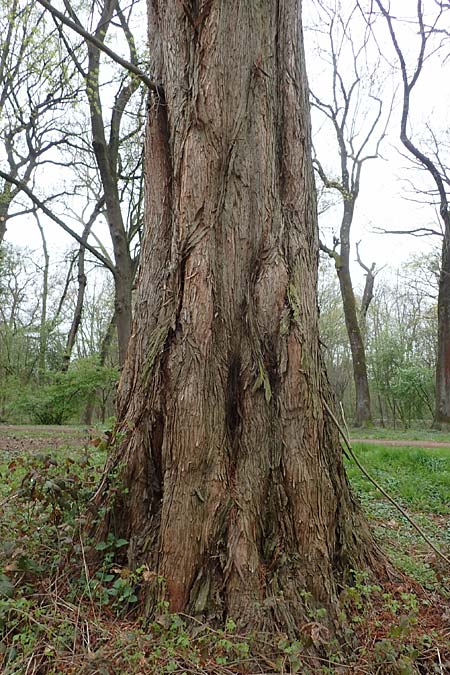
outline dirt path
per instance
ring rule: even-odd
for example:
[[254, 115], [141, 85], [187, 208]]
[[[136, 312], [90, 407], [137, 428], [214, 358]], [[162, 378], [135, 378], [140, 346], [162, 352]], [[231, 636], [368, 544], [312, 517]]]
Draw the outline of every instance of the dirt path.
[[396, 447], [412, 447], [435, 448], [450, 448], [450, 442], [435, 441], [429, 440], [416, 440], [372, 439], [358, 439], [352, 438], [351, 441], [352, 445], [359, 444], [372, 444]]
[[[90, 436], [96, 435], [94, 431], [82, 426], [54, 426], [32, 425], [0, 425], [0, 451], [12, 452], [53, 450], [62, 447], [79, 447], [88, 441]], [[352, 445], [361, 444], [375, 444], [396, 447], [450, 448], [450, 442], [423, 440], [365, 439], [359, 439], [351, 438]]]
[[32, 452], [55, 450], [61, 447], [80, 447], [88, 441], [90, 435], [89, 431], [86, 427], [68, 426], [50, 426], [0, 425], [0, 451], [11, 452], [31, 451]]

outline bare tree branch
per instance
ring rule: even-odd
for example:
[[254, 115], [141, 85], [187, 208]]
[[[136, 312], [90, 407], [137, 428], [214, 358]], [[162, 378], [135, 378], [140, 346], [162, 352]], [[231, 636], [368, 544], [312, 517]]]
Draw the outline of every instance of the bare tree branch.
[[114, 61], [136, 76], [152, 91], [160, 95], [162, 92], [162, 86], [152, 80], [139, 68], [133, 63], [121, 57], [107, 46], [100, 40], [87, 31], [78, 23], [70, 19], [54, 7], [46, 0], [37, 0], [42, 6], [50, 12], [53, 16], [58, 18], [61, 22], [84, 38], [88, 42], [107, 55]]
[[97, 250], [88, 243], [83, 241], [83, 238], [79, 235], [62, 220], [57, 216], [47, 207], [43, 201], [38, 198], [26, 184], [14, 177], [0, 170], [0, 177], [6, 181], [15, 185], [26, 194], [29, 199], [46, 215], [57, 224], [80, 244], [84, 245], [86, 249], [90, 251], [102, 264], [114, 274], [115, 274], [115, 268], [113, 264]]

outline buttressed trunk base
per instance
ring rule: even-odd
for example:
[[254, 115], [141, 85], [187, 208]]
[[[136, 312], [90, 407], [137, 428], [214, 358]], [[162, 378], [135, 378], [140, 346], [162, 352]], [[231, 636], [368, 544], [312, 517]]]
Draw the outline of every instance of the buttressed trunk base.
[[233, 3], [217, 0], [189, 10], [177, 0], [149, 1], [151, 49], [166, 98], [152, 94], [146, 143], [147, 215], [132, 334], [119, 391], [115, 444], [95, 503], [108, 507], [106, 518], [97, 526], [99, 538], [108, 530], [129, 540], [127, 565], [143, 564], [166, 583], [146, 582], [143, 593], [149, 615], [164, 596], [170, 601], [170, 609], [221, 622], [229, 614], [246, 626], [297, 632], [312, 607], [326, 607], [332, 623], [336, 616], [339, 586], [353, 568], [381, 566], [383, 562], [348, 486], [336, 433], [322, 403], [331, 399], [320, 355], [316, 290], [318, 243], [313, 176], [310, 158], [310, 127], [298, 0], [275, 3]]

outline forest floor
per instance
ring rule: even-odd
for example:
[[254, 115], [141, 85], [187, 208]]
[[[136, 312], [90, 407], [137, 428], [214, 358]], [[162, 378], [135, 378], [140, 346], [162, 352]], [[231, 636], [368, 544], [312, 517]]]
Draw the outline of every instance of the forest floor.
[[79, 447], [86, 443], [94, 433], [90, 428], [73, 425], [59, 426], [23, 425], [2, 425], [0, 427], [0, 451], [13, 452], [37, 452], [42, 451], [55, 450], [66, 447]]
[[[5, 675], [103, 675], [221, 675], [273, 673], [387, 675], [425, 673], [450, 674], [450, 568], [361, 473], [352, 461], [347, 462], [347, 472], [378, 540], [394, 564], [405, 574], [405, 582], [388, 582], [380, 588], [363, 573], [356, 573], [353, 585], [345, 589], [341, 598], [342, 611], [347, 617], [346, 640], [354, 646], [344, 654], [333, 644], [323, 645], [323, 658], [312, 661], [301, 641], [282, 636], [241, 635], [230, 618], [222, 630], [199, 625], [193, 632], [186, 617], [170, 615], [163, 606], [158, 620], [144, 627], [132, 610], [139, 605], [137, 589], [147, 581], [148, 570], [119, 568], [114, 563], [114, 553], [128, 542], [110, 537], [95, 547], [104, 555], [102, 567], [90, 576], [84, 556], [91, 543], [83, 538], [83, 521], [87, 503], [100, 477], [105, 457], [105, 438], [100, 430], [77, 426], [39, 427], [0, 425], [0, 672]], [[390, 431], [372, 429], [363, 433], [372, 437], [352, 440], [354, 451], [367, 470], [399, 502], [446, 556], [450, 556], [450, 436], [419, 430], [406, 439], [407, 432]], [[311, 625], [320, 626], [321, 609], [316, 609]]]

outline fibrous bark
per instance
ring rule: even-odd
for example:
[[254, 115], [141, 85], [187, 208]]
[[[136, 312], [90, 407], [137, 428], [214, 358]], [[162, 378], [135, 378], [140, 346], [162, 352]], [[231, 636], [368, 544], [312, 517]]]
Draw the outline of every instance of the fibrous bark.
[[317, 297], [318, 232], [310, 146], [308, 99], [302, 44], [299, 1], [231, 3], [219, 0], [203, 3], [154, 0], [149, 3], [151, 50], [165, 94], [151, 94], [146, 148], [147, 212], [132, 334], [118, 395], [118, 420], [115, 443], [94, 503], [107, 510], [97, 526], [97, 538], [110, 531], [129, 540], [128, 565], [143, 564], [166, 581], [165, 586], [148, 582], [143, 591], [149, 615], [165, 594], [172, 610], [219, 620], [230, 614], [245, 625], [296, 631], [308, 614], [305, 597], [328, 610], [335, 620], [339, 586], [351, 569], [378, 564], [381, 559], [348, 486], [336, 432], [323, 406], [330, 396], [319, 348]]

